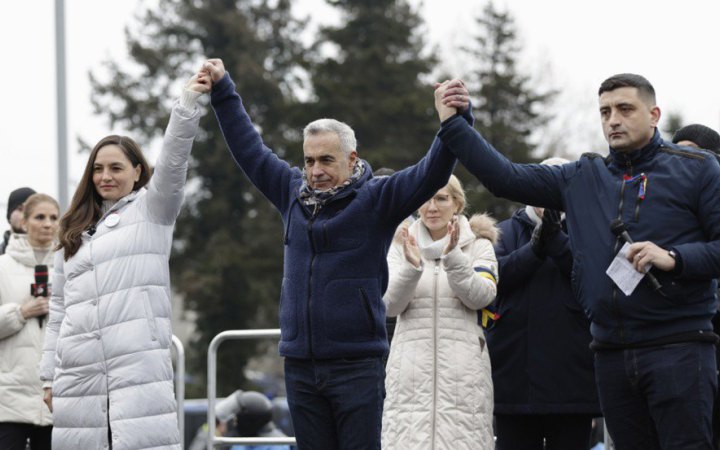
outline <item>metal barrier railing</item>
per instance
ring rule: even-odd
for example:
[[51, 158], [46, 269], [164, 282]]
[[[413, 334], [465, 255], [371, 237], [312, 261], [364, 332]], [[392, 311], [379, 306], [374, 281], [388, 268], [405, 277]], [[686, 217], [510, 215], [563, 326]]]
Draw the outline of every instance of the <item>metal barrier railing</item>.
[[172, 334], [172, 343], [177, 357], [175, 374], [176, 378], [175, 387], [179, 430], [180, 434], [180, 440], [181, 448], [184, 448], [184, 409], [185, 387], [185, 357], [184, 346], [178, 337]]
[[212, 339], [208, 349], [207, 373], [208, 383], [208, 389], [207, 396], [208, 400], [207, 421], [208, 427], [207, 450], [213, 450], [215, 446], [223, 444], [262, 445], [296, 445], [296, 441], [294, 437], [270, 437], [266, 438], [256, 437], [218, 437], [214, 434], [216, 394], [217, 382], [217, 351], [220, 344], [227, 340], [251, 339], [264, 338], [280, 338], [280, 329], [259, 329], [257, 330], [234, 330], [221, 332]]
[[603, 420], [604, 426], [604, 449], [607, 450], [615, 450], [615, 446], [613, 441], [608, 431], [606, 423]]

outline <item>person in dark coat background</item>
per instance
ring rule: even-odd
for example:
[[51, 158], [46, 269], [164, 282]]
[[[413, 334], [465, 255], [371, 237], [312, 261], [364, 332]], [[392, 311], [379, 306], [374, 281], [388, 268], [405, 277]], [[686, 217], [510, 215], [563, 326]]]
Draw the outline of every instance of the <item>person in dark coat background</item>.
[[716, 155], [720, 154], [720, 134], [714, 130], [706, 126], [698, 124], [692, 124], [683, 127], [675, 132], [673, 136], [672, 142], [679, 145], [687, 146], [711, 151]]
[[[714, 130], [706, 126], [699, 124], [692, 124], [683, 127], [675, 132], [672, 139], [673, 143], [680, 145], [712, 151], [720, 161], [720, 134]], [[716, 449], [720, 449], [720, 394], [715, 397], [713, 408], [712, 428], [713, 430], [713, 443]], [[715, 314], [712, 322], [714, 331], [716, 334], [720, 333], [720, 311]], [[718, 364], [718, 374], [720, 374], [720, 346], [716, 346], [716, 360]]]
[[4, 233], [0, 242], [0, 255], [4, 254], [8, 244], [11, 233], [24, 234], [21, 226], [21, 222], [23, 215], [23, 204], [27, 198], [36, 193], [32, 188], [27, 187], [23, 187], [14, 190], [10, 193], [7, 204], [7, 212], [6, 216], [11, 228]]
[[[528, 206], [498, 225], [502, 235], [495, 248], [499, 266], [498, 295], [495, 304], [496, 319], [486, 330], [491, 359], [495, 398], [497, 450], [528, 450], [532, 449], [573, 450], [588, 448], [592, 419], [601, 414], [595, 386], [589, 322], [573, 294], [570, 281], [572, 258], [568, 238], [559, 212]], [[542, 164], [564, 164], [566, 160], [552, 157]]]

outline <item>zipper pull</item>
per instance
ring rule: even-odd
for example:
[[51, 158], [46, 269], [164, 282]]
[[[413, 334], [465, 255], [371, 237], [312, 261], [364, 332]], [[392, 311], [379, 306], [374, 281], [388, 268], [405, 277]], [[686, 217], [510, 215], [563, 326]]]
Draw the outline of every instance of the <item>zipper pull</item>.
[[440, 273], [440, 264], [439, 266], [440, 260], [435, 260], [434, 274], [437, 275]]

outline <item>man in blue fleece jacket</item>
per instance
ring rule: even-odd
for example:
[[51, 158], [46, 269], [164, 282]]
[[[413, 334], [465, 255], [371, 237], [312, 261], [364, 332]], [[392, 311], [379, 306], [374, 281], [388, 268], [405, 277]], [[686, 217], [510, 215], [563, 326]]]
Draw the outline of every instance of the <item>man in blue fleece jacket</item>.
[[[388, 284], [387, 252], [397, 226], [447, 183], [457, 159], [435, 139], [427, 155], [417, 164], [388, 177], [373, 178], [371, 167], [357, 156], [354, 132], [348, 125], [333, 119], [321, 119], [308, 124], [304, 131], [304, 168], [291, 167], [265, 146], [250, 119], [220, 59], [210, 59], [200, 69], [211, 74], [213, 82], [211, 101], [227, 144], [236, 162], [252, 182], [281, 213], [285, 227], [285, 251], [280, 310], [281, 338], [278, 351], [285, 357], [285, 377], [288, 401], [298, 444], [301, 449], [332, 449], [347, 448], [380, 449], [380, 434], [384, 387], [383, 357], [388, 350], [382, 296]], [[458, 79], [441, 84], [435, 92], [435, 103], [441, 121], [471, 120], [467, 90]], [[459, 117], [456, 107], [467, 112]]]
[[[607, 78], [599, 88], [599, 110], [603, 130], [610, 148], [608, 157], [586, 153], [577, 162], [556, 166], [514, 164], [506, 159], [463, 121], [444, 122], [438, 137], [478, 179], [496, 195], [528, 204], [564, 211], [573, 255], [572, 284], [574, 292], [590, 319], [598, 393], [608, 429], [618, 449], [711, 449], [711, 406], [717, 387], [714, 346], [719, 338], [712, 331], [711, 320], [715, 311], [715, 279], [720, 272], [720, 166], [712, 155], [663, 141], [657, 129], [660, 114], [653, 87], [642, 75], [622, 74]], [[657, 283], [652, 283], [647, 275], [629, 295], [625, 295], [605, 273], [624, 242], [610, 231], [610, 222], [620, 218], [634, 242], [626, 258], [641, 272], [648, 263]]]

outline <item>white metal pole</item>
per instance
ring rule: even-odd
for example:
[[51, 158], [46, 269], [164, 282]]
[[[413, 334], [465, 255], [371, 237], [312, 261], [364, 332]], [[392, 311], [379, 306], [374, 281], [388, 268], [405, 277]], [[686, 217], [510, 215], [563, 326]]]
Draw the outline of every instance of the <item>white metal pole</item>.
[[65, 51], [65, 12], [64, 0], [55, 0], [55, 33], [56, 55], [56, 78], [57, 100], [57, 147], [58, 181], [58, 202], [62, 212], [68, 207], [68, 168], [67, 145], [67, 111]]

